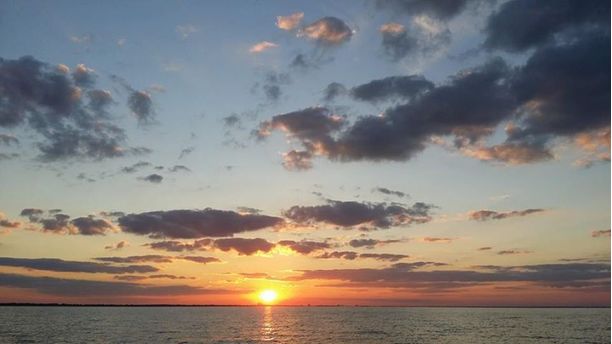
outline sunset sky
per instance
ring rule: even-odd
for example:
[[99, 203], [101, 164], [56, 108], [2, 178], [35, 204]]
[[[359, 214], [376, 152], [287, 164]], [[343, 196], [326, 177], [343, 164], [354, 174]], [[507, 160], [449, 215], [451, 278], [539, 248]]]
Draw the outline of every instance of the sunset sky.
[[339, 1], [176, 1], [0, 1], [0, 302], [256, 304], [262, 289], [278, 293], [277, 304], [552, 306], [610, 305], [610, 1], [567, 0]]

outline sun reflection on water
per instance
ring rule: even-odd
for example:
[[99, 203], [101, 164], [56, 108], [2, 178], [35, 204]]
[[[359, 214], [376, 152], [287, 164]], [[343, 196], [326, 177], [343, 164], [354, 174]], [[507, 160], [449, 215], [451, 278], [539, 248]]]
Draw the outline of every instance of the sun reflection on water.
[[265, 342], [271, 341], [275, 341], [274, 333], [275, 335], [275, 328], [273, 327], [272, 310], [273, 307], [269, 306], [265, 306], [263, 309], [263, 316], [261, 330], [260, 329], [261, 336], [261, 340]]

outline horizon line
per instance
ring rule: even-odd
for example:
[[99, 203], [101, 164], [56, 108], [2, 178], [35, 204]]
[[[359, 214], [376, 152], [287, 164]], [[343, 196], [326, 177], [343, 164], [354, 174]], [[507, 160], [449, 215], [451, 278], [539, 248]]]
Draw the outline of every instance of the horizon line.
[[611, 308], [610, 305], [538, 305], [531, 306], [511, 305], [466, 305], [462, 306], [452, 305], [431, 305], [427, 306], [405, 305], [369, 305], [355, 304], [351, 305], [343, 304], [277, 304], [273, 305], [257, 304], [167, 304], [163, 303], [157, 304], [120, 304], [106, 303], [102, 304], [90, 303], [38, 303], [16, 302], [2, 302], [0, 307], [14, 306], [25, 307], [31, 306], [32, 307], [203, 307], [264, 307], [294, 307], [305, 308], [312, 307], [327, 308], [336, 307], [353, 308], [357, 307], [400, 308], [522, 308], [526, 309], [549, 308]]

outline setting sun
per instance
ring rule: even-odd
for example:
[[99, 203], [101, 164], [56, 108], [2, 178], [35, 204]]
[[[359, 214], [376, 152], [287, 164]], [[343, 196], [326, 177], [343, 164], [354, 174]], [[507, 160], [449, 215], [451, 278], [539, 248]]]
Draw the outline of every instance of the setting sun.
[[277, 299], [278, 297], [278, 293], [273, 290], [267, 289], [261, 291], [258, 296], [259, 300], [264, 304], [270, 304], [274, 303]]

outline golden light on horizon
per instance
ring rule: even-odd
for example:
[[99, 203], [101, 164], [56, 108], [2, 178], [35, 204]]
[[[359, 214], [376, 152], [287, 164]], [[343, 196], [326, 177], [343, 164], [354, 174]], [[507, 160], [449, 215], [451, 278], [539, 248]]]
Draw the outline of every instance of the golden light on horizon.
[[266, 289], [261, 291], [258, 295], [258, 300], [259, 298], [260, 302], [264, 304], [269, 305], [273, 304], [278, 298], [278, 293], [274, 290], [270, 289]]

